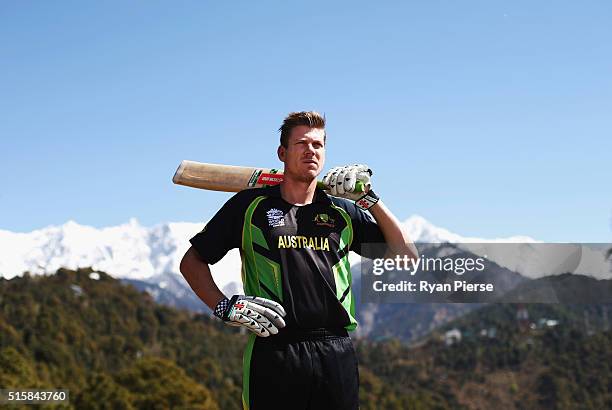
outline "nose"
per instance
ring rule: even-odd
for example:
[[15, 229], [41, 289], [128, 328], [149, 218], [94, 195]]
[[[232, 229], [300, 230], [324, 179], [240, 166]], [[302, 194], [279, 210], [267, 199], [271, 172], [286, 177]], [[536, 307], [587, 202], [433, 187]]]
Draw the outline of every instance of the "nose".
[[315, 151], [313, 144], [307, 144], [305, 153], [313, 155], [316, 153], [316, 149]]

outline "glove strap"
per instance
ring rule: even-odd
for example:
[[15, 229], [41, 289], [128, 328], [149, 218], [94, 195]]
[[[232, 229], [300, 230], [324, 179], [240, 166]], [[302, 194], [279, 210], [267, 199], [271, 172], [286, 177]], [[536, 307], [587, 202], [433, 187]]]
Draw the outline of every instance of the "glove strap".
[[225, 321], [225, 314], [228, 309], [232, 304], [228, 298], [223, 298], [215, 307], [213, 313], [216, 317]]
[[364, 210], [368, 210], [369, 209], [373, 206], [379, 201], [379, 197], [371, 190], [369, 190], [364, 196], [354, 202], [360, 208]]

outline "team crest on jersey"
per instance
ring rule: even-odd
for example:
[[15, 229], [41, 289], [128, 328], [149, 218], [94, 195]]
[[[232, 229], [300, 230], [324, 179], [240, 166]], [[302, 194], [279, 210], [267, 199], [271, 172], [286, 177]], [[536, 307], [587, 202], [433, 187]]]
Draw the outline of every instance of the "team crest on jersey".
[[282, 211], [278, 209], [274, 208], [272, 208], [266, 212], [266, 214], [268, 221], [270, 227], [278, 227], [285, 226], [284, 215]]
[[314, 219], [315, 225], [319, 226], [335, 227], [335, 220], [325, 213], [321, 214], [317, 214]]

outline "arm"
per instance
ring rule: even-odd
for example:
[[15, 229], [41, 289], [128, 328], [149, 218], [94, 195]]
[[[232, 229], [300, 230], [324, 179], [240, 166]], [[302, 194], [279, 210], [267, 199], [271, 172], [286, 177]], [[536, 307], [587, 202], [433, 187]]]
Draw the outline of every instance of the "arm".
[[185, 254], [180, 264], [180, 271], [196, 295], [212, 310], [213, 314], [229, 325], [243, 327], [262, 337], [266, 337], [278, 333], [278, 329], [284, 327], [285, 323], [282, 317], [286, 314], [282, 306], [274, 301], [255, 296], [233, 295], [230, 300], [224, 296], [215, 283], [212, 277], [209, 264], [214, 264], [226, 255], [229, 250], [240, 246], [242, 227], [241, 217], [244, 212], [244, 207], [248, 204], [251, 194], [241, 192], [231, 197], [206, 225], [203, 230], [190, 239], [192, 246]]
[[410, 259], [418, 258], [418, 251], [413, 241], [408, 236], [397, 219], [380, 199], [376, 204], [372, 206], [369, 210], [382, 232], [388, 247], [385, 257], [406, 256]]
[[[406, 256], [411, 259], [418, 258], [418, 251], [414, 243], [408, 236], [397, 219], [371, 189], [370, 179], [372, 172], [367, 165], [358, 164], [341, 167], [336, 167], [329, 171], [323, 179], [323, 183], [328, 187], [331, 195], [350, 199], [355, 201], [355, 205], [363, 210], [369, 210], [383, 235], [388, 249], [384, 257]], [[357, 181], [370, 188], [365, 192], [356, 192]]]
[[285, 323], [282, 317], [286, 314], [281, 305], [276, 302], [263, 298], [251, 296], [234, 295], [230, 300], [225, 297], [213, 280], [208, 263], [204, 261], [194, 248], [190, 247], [181, 261], [180, 270], [194, 292], [213, 312], [219, 318], [229, 325], [244, 327], [253, 332], [258, 336], [265, 337], [278, 333], [278, 329], [284, 327]]
[[213, 311], [215, 307], [225, 297], [213, 280], [209, 266], [191, 246], [184, 256], [180, 264], [180, 271], [192, 289], [201, 300]]

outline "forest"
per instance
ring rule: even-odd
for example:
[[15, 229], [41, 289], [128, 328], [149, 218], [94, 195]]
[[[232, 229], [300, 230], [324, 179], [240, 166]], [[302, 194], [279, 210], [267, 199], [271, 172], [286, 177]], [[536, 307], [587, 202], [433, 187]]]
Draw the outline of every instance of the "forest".
[[[242, 352], [247, 336], [211, 317], [157, 304], [151, 296], [102, 273], [95, 273], [90, 269], [71, 270], [61, 269], [52, 275], [0, 279], [0, 387], [6, 389], [69, 389], [70, 399], [68, 405], [49, 405], [45, 408], [130, 409], [240, 409]], [[360, 400], [362, 409], [535, 409], [612, 408], [612, 332], [601, 324], [607, 311], [601, 306], [534, 305], [522, 307], [533, 321], [517, 320], [517, 305], [485, 305], [411, 344], [395, 339], [380, 341], [355, 339], [360, 366]], [[586, 308], [590, 317], [591, 328], [584, 328]], [[449, 340], [448, 334], [461, 335]]]

